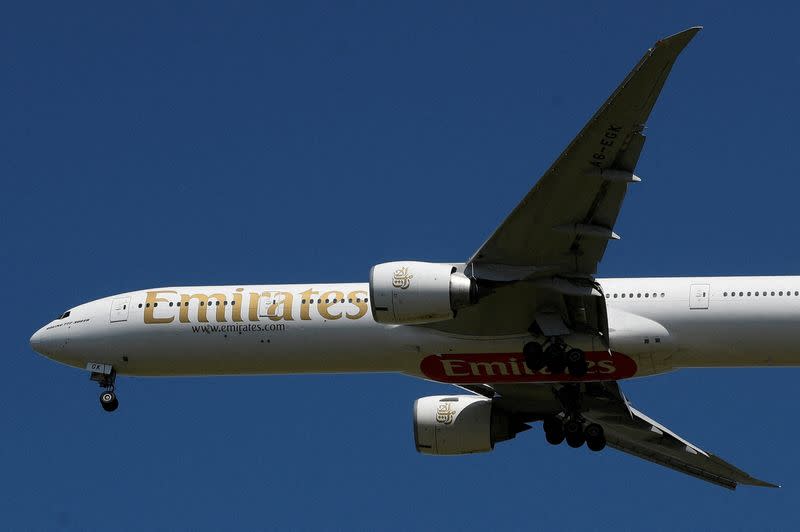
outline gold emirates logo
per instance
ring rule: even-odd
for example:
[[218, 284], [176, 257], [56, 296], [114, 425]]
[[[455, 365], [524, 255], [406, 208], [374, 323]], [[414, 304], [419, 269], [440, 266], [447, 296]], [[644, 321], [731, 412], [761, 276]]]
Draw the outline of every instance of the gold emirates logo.
[[395, 288], [399, 288], [404, 290], [409, 288], [411, 279], [415, 276], [409, 273], [409, 267], [402, 267], [394, 271], [393, 275], [392, 284]]
[[450, 424], [453, 422], [456, 411], [455, 410], [450, 402], [446, 402], [437, 406], [436, 421], [442, 424]]
[[320, 317], [326, 320], [337, 320], [344, 317], [353, 320], [360, 319], [368, 313], [367, 292], [360, 290], [353, 290], [346, 294], [340, 290], [321, 291], [310, 289], [297, 293], [282, 291], [269, 291], [244, 293], [244, 288], [237, 288], [233, 293], [191, 294], [179, 293], [173, 290], [147, 291], [144, 309], [144, 324], [164, 324], [173, 322], [177, 316], [180, 323], [201, 322], [209, 322], [208, 315], [212, 312], [216, 322], [257, 322], [265, 319], [276, 321], [311, 320], [311, 310], [312, 306]]

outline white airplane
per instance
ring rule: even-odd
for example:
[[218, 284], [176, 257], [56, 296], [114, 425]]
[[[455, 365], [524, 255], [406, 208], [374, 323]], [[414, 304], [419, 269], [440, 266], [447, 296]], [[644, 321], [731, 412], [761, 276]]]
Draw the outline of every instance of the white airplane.
[[597, 279], [593, 276], [609, 241], [620, 238], [612, 231], [628, 186], [641, 180], [633, 173], [645, 140], [642, 130], [675, 60], [700, 28], [694, 27], [655, 43], [522, 201], [466, 263], [391, 262], [372, 267], [369, 283], [284, 285], [165, 287], [119, 294], [73, 307], [35, 333], [30, 340], [33, 350], [60, 362], [87, 370], [104, 390], [99, 399], [105, 411], [117, 410], [116, 375], [154, 376], [350, 372], [395, 372], [458, 386], [472, 394], [424, 397], [414, 402], [414, 437], [418, 452], [439, 455], [485, 452], [541, 420], [547, 442], [600, 451], [606, 445], [730, 489], [740, 484], [773, 487], [694, 445], [631, 406], [617, 381], [691, 367], [799, 366], [800, 358], [796, 332], [800, 307], [800, 277], [733, 277]]

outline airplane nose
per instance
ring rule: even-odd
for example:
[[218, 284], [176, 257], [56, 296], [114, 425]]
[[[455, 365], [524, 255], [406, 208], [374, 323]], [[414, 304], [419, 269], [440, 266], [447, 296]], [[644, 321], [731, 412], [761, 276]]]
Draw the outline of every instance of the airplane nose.
[[30, 343], [31, 347], [34, 351], [39, 352], [43, 344], [43, 333], [41, 329], [33, 334], [30, 339]]
[[50, 336], [43, 326], [31, 336], [30, 341], [31, 348], [37, 353], [51, 357], [54, 345], [53, 338], [50, 338]]

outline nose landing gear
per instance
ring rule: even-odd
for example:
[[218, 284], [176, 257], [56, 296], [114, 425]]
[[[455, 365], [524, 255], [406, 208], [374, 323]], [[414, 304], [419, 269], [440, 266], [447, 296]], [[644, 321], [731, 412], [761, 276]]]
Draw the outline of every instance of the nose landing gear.
[[111, 365], [105, 364], [89, 363], [86, 368], [90, 371], [90, 380], [97, 382], [104, 390], [99, 397], [101, 406], [105, 411], [110, 412], [117, 410], [119, 403], [115, 393], [115, 385], [116, 372]]

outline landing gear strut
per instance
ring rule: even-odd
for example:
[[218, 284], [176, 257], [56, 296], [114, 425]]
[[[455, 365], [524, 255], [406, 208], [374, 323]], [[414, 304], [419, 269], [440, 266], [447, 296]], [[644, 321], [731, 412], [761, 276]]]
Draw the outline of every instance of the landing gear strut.
[[561, 374], [568, 370], [570, 375], [577, 377], [582, 377], [587, 373], [588, 367], [585, 354], [582, 350], [575, 348], [570, 348], [560, 339], [555, 339], [550, 341], [546, 347], [536, 342], [528, 342], [523, 348], [526, 366], [532, 371], [537, 372], [546, 367], [551, 374]]
[[110, 412], [117, 410], [119, 403], [115, 393], [115, 385], [116, 372], [114, 369], [104, 365], [97, 365], [93, 367], [90, 376], [90, 380], [98, 382], [99, 386], [105, 390], [99, 396], [101, 406], [105, 411]]

